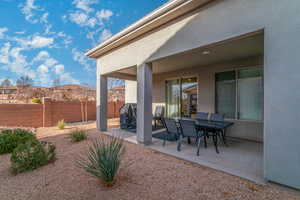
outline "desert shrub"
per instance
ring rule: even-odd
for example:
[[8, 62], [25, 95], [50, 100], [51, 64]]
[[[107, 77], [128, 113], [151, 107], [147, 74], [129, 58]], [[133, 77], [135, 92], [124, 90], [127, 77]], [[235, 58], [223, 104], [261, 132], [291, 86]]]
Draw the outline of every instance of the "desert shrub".
[[42, 100], [39, 98], [33, 98], [32, 101], [32, 103], [42, 104]]
[[86, 139], [87, 137], [86, 131], [77, 129], [73, 131], [70, 133], [70, 138], [72, 142], [78, 142]]
[[11, 168], [12, 172], [16, 174], [19, 173], [26, 171], [35, 169], [45, 165], [55, 160], [56, 156], [55, 151], [55, 147], [53, 144], [46, 142], [41, 142], [37, 140], [30, 140], [23, 144], [18, 145], [18, 146], [13, 152], [11, 158]]
[[36, 139], [35, 135], [31, 132], [24, 130], [20, 129], [16, 129], [14, 130], [5, 130], [0, 133], [0, 154], [11, 153], [19, 144], [23, 144], [26, 142], [30, 140], [36, 140]]
[[108, 186], [112, 186], [115, 182], [115, 178], [118, 172], [121, 163], [125, 148], [121, 139], [113, 137], [114, 138], [107, 138], [103, 137], [93, 142], [92, 146], [88, 150], [86, 158], [80, 158], [77, 162], [77, 166], [83, 169], [87, 172], [95, 176], [104, 182]]
[[63, 118], [62, 120], [58, 121], [57, 126], [58, 128], [62, 130], [63, 129], [65, 128], [65, 123]]

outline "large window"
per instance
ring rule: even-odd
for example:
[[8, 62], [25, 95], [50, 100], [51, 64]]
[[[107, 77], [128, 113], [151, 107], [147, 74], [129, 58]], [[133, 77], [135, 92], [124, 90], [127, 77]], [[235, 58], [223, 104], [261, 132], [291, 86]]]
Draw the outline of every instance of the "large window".
[[226, 118], [248, 120], [263, 120], [263, 69], [259, 67], [243, 69], [232, 71], [217, 73], [215, 78], [216, 82], [216, 112], [224, 114]]

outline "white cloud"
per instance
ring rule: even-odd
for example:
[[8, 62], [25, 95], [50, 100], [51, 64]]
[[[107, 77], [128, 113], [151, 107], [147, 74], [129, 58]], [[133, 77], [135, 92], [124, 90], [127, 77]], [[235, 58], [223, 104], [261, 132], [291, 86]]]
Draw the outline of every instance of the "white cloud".
[[76, 11], [78, 12], [72, 13], [70, 15], [70, 20], [78, 24], [78, 25], [82, 25], [85, 24], [88, 19], [88, 15], [82, 12]]
[[74, 84], [80, 84], [80, 81], [74, 78], [73, 78], [71, 74], [67, 72], [65, 72], [60, 75], [60, 79], [62, 82]]
[[38, 48], [51, 47], [54, 41], [54, 38], [49, 37], [45, 37], [37, 35], [35, 36], [30, 36], [26, 38], [19, 38], [17, 37], [9, 38], [9, 40], [17, 42], [22, 48], [27, 49]]
[[112, 35], [112, 34], [110, 30], [106, 29], [104, 29], [101, 33], [100, 38], [100, 42], [103, 42], [113, 36]]
[[70, 13], [69, 17], [70, 21], [71, 21], [79, 25], [80, 26], [87, 26], [92, 28], [95, 27], [95, 26], [98, 22], [96, 18], [92, 17], [90, 18], [86, 13], [79, 11], [77, 11], [73, 13]]
[[48, 38], [40, 36], [35, 36], [30, 43], [30, 46], [33, 48], [40, 48], [49, 46], [53, 43], [54, 39], [52, 38]]
[[38, 35], [33, 35], [35, 36], [19, 37], [8, 37], [7, 39], [10, 41], [16, 42], [19, 46], [26, 50], [38, 48], [53, 48], [54, 38], [50, 37], [46, 37]]
[[24, 55], [23, 51], [30, 50], [19, 46], [13, 45], [9, 42], [6, 42], [0, 49], [0, 69], [8, 71], [14, 73], [18, 76], [28, 76], [34, 80], [36, 84], [47, 86], [51, 85], [51, 81], [56, 73], [63, 83], [79, 83], [79, 81], [72, 77], [72, 75], [68, 72], [66, 72], [64, 66], [57, 61], [56, 59], [52, 58], [48, 51], [43, 50], [38, 53], [31, 61]]
[[21, 5], [21, 10], [24, 15], [25, 15], [25, 19], [28, 21], [32, 23], [37, 23], [38, 21], [37, 19], [33, 19], [34, 14], [34, 10], [38, 10], [39, 9], [38, 6], [35, 5], [35, 0], [26, 0], [25, 4], [22, 7]]
[[[90, 6], [99, 2], [97, 1], [99, 0], [73, 0], [73, 5], [74, 3], [77, 10], [76, 10], [68, 14], [68, 17], [71, 22], [73, 22], [82, 27], [86, 27], [93, 28], [97, 25], [102, 26], [104, 25], [103, 20], [108, 20], [113, 14], [112, 10], [103, 9], [95, 13], [95, 10]], [[66, 14], [62, 18], [63, 21], [66, 22], [67, 18]]]
[[113, 12], [111, 10], [107, 10], [103, 9], [99, 11], [97, 11], [96, 15], [100, 20], [105, 19], [107, 20], [108, 19], [112, 16], [113, 16]]
[[8, 31], [8, 28], [4, 27], [1, 28], [0, 26], [0, 39], [4, 38], [5, 35], [3, 34]]
[[49, 58], [49, 53], [46, 51], [40, 51], [37, 55], [33, 60], [34, 62], [37, 61], [41, 61], [46, 59]]
[[51, 57], [50, 56], [48, 52], [46, 51], [40, 51], [37, 55], [32, 61], [32, 65], [33, 64], [37, 62], [43, 62], [44, 65], [48, 67], [50, 67], [55, 65], [59, 62], [57, 60]]
[[0, 50], [0, 63], [4, 64], [8, 64], [9, 62], [9, 51], [11, 47], [10, 43], [5, 43], [4, 45]]
[[79, 9], [83, 10], [88, 13], [91, 12], [95, 11], [94, 10], [94, 9], [90, 7], [91, 5], [99, 3], [98, 2], [98, 0], [73, 0], [73, 4], [75, 4], [75, 7]]
[[[27, 57], [25, 56], [21, 53], [24, 49], [19, 47], [16, 47], [12, 48], [12, 45], [10, 43], [6, 43], [0, 50], [0, 68], [6, 70], [10, 71], [17, 74], [18, 75], [26, 75], [32, 78], [36, 77], [35, 76], [35, 72], [31, 69], [30, 69], [28, 65], [29, 65], [27, 61]], [[2, 63], [2, 67], [1, 65]]]
[[67, 48], [70, 46], [68, 45], [72, 43], [72, 38], [73, 40], [72, 36], [66, 34], [62, 31], [60, 32], [58, 32], [57, 35], [58, 37], [62, 38], [63, 41], [62, 41], [65, 46], [65, 48]]
[[37, 74], [39, 78], [39, 80], [38, 80], [41, 84], [46, 85], [50, 83], [50, 76], [48, 72], [49, 72], [48, 66], [41, 64], [43, 65], [40, 65], [37, 69]]
[[86, 71], [92, 71], [92, 68], [87, 58], [84, 54], [84, 53], [81, 52], [76, 49], [72, 49], [73, 59], [75, 61], [79, 63], [83, 66]]
[[59, 65], [55, 65], [54, 68], [55, 75], [56, 74], [60, 74], [64, 72], [64, 65], [60, 64]]
[[40, 20], [40, 22], [42, 22], [46, 24], [48, 23], [48, 19], [49, 13], [47, 12], [43, 14]]
[[53, 69], [54, 72], [60, 80], [61, 81], [66, 83], [79, 84], [80, 82], [76, 79], [72, 77], [70, 73], [64, 71], [65, 69], [64, 70], [64, 65], [60, 64], [59, 65], [55, 65]]
[[41, 65], [37, 68], [37, 72], [45, 74], [49, 72], [48, 66], [41, 64], [43, 65]]
[[36, 5], [36, 0], [26, 0], [24, 4], [19, 5], [19, 6], [21, 9], [21, 11], [24, 15], [26, 20], [31, 23], [35, 24], [37, 23], [41, 23], [48, 24], [48, 19], [49, 13], [47, 12], [43, 13], [44, 9], [43, 9]]

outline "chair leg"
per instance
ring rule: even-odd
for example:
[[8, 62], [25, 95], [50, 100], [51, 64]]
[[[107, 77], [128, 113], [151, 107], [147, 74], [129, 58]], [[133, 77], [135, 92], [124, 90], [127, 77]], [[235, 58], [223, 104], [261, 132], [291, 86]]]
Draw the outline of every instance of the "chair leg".
[[225, 130], [222, 130], [221, 133], [222, 138], [223, 142], [226, 147], [228, 146], [227, 143], [226, 139]]
[[207, 147], [207, 137], [208, 136], [204, 135], [204, 145], [206, 149]]
[[165, 134], [163, 144], [163, 146], [165, 146], [167, 137], [167, 134]]
[[200, 148], [201, 141], [201, 137], [198, 137], [197, 140], [197, 156], [199, 156]]
[[180, 151], [181, 149], [181, 144], [182, 136], [180, 134], [179, 137], [177, 148], [177, 151]]
[[211, 137], [213, 137], [213, 140], [216, 152], [219, 154], [218, 145], [217, 147], [218, 143], [217, 145], [218, 140], [217, 142], [217, 136], [218, 138], [217, 134], [215, 134]]
[[192, 138], [188, 137], [188, 144], [191, 144], [191, 139]]

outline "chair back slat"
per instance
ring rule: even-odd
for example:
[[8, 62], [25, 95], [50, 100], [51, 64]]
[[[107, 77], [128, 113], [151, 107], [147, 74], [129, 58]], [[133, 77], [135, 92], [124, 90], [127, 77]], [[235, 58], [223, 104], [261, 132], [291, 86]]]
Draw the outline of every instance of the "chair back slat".
[[205, 112], [197, 112], [196, 117], [196, 119], [203, 120], [208, 120], [208, 117], [209, 113]]
[[184, 137], [196, 137], [197, 135], [197, 133], [195, 121], [191, 120], [185, 120], [181, 119], [183, 120], [179, 120], [181, 131], [181, 132]]
[[224, 115], [223, 114], [213, 113], [212, 112], [210, 119], [210, 120], [215, 121], [224, 121]]
[[176, 123], [177, 122], [173, 119], [167, 118], [163, 118], [163, 121], [167, 130], [167, 132], [172, 133], [178, 134], [178, 129]]

